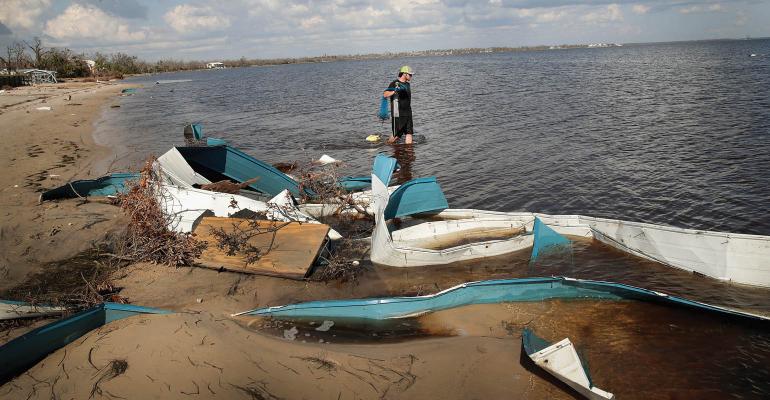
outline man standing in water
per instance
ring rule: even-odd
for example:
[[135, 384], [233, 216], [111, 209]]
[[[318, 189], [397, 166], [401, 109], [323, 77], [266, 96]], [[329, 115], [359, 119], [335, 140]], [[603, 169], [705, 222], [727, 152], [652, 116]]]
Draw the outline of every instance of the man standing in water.
[[411, 93], [410, 82], [414, 73], [413, 69], [408, 66], [404, 66], [399, 70], [398, 79], [391, 82], [387, 89], [384, 91], [383, 96], [390, 99], [391, 104], [392, 126], [392, 136], [388, 139], [387, 143], [392, 144], [405, 135], [405, 144], [412, 144], [413, 140], [413, 126], [411, 106]]

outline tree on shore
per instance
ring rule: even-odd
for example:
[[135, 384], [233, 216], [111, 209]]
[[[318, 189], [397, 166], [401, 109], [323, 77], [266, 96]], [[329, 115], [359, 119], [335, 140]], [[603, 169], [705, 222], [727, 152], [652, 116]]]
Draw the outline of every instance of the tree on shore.
[[6, 52], [0, 59], [3, 63], [8, 71], [14, 71], [18, 69], [27, 67], [29, 64], [29, 58], [28, 58], [23, 44], [19, 42], [14, 42], [6, 47]]
[[40, 69], [42, 68], [42, 64], [43, 58], [46, 52], [42, 44], [42, 40], [37, 36], [33, 38], [31, 43], [24, 41], [24, 43], [32, 52], [34, 56], [34, 67]]

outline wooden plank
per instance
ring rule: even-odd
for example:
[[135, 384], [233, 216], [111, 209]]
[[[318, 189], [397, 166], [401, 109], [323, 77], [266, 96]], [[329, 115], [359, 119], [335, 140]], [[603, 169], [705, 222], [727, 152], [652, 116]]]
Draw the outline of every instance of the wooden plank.
[[194, 231], [196, 239], [208, 242], [208, 247], [195, 262], [202, 266], [215, 269], [223, 268], [228, 270], [298, 279], [303, 279], [308, 275], [313, 264], [324, 244], [330, 228], [328, 225], [293, 222], [269, 221], [256, 221], [260, 230], [267, 232], [250, 237], [249, 244], [262, 250], [263, 254], [260, 259], [250, 264], [246, 264], [246, 254], [242, 252], [231, 256], [227, 254], [226, 249], [219, 249], [217, 245], [218, 241], [212, 234], [212, 229], [223, 229], [227, 232], [250, 229], [248, 219], [213, 217], [204, 217]]

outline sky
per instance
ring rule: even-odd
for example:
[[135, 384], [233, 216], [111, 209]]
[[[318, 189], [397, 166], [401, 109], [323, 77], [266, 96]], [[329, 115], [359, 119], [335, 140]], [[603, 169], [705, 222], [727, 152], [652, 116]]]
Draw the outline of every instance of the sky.
[[40, 37], [46, 47], [66, 47], [86, 54], [123, 52], [150, 61], [165, 59], [212, 61], [245, 57], [249, 59], [357, 54], [474, 47], [510, 47], [569, 44], [658, 42], [725, 38], [770, 37], [770, 0], [740, 0], [706, 1], [684, 0], [612, 1], [598, 0], [331, 0], [241, 0], [200, 1], [190, 0], [0, 0], [0, 50], [15, 41]]

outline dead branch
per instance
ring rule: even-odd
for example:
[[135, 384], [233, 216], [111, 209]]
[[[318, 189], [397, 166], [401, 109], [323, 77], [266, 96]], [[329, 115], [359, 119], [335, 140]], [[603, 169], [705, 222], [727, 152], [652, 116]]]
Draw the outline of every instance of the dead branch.
[[124, 254], [119, 255], [124, 258], [173, 266], [186, 265], [192, 265], [194, 259], [198, 257], [206, 247], [206, 243], [195, 240], [191, 235], [174, 232], [169, 229], [172, 223], [172, 217], [165, 214], [159, 202], [163, 197], [161, 182], [153, 166], [155, 158], [151, 157], [145, 164], [141, 171], [139, 180], [124, 193], [118, 196], [118, 202], [129, 218], [126, 230]]

